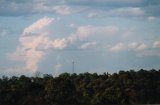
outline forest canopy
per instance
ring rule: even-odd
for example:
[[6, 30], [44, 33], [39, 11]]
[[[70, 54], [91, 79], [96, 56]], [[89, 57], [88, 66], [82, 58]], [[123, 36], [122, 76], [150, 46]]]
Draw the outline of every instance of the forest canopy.
[[14, 76], [10, 77], [4, 76], [0, 79], [0, 105], [126, 105], [149, 104], [155, 104], [160, 103], [160, 70], [144, 70], [142, 69], [137, 71], [132, 70], [128, 71], [119, 71], [119, 73], [115, 73], [111, 74], [107, 73], [102, 74], [92, 73], [82, 73], [78, 74], [74, 73], [73, 74], [65, 73], [61, 74], [57, 77], [53, 77], [52, 75], [46, 74], [42, 76], [29, 77], [22, 75], [19, 77]]

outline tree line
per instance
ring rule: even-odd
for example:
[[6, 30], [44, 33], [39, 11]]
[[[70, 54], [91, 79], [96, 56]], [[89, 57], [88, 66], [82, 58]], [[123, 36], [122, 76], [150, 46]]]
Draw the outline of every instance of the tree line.
[[160, 103], [160, 70], [144, 70], [142, 69], [138, 71], [131, 70], [129, 71], [120, 71], [117, 73], [110, 74], [108, 73], [101, 74], [93, 73], [82, 73], [78, 74], [74, 73], [74, 74], [65, 73], [61, 74], [57, 77], [53, 77], [53, 76], [48, 74], [44, 74], [43, 77], [29, 77], [22, 75], [19, 77], [14, 76], [10, 77], [4, 76], [0, 79], [0, 105], [127, 105], [150, 104], [155, 104]]

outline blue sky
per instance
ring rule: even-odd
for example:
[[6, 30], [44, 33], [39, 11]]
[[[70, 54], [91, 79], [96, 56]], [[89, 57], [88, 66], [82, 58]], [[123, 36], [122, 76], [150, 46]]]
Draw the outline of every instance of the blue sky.
[[93, 73], [94, 72], [100, 73], [107, 72], [112, 73], [120, 70], [141, 69], [160, 69], [160, 28], [160, 0], [0, 0], [0, 75], [19, 75], [23, 74], [28, 75], [32, 75], [36, 72], [46, 73], [56, 75], [65, 72], [72, 73], [72, 61], [75, 61], [75, 69], [76, 73], [89, 72]]

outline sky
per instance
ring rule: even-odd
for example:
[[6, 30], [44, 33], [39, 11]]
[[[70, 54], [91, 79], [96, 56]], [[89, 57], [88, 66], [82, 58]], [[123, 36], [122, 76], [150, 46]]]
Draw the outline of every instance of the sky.
[[117, 72], [120, 70], [128, 70], [135, 69], [133, 70], [145, 69], [147, 70], [160, 68], [160, 0], [0, 0], [0, 75], [32, 75], [36, 72], [41, 72], [42, 74], [46, 74], [58, 75], [64, 72], [72, 73], [72, 62], [75, 61], [75, 72], [78, 73], [88, 72], [92, 73], [96, 72], [101, 73], [107, 72], [112, 73]]

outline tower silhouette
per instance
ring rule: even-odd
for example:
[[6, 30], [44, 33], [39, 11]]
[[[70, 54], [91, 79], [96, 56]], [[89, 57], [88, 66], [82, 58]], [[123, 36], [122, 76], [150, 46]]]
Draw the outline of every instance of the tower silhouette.
[[75, 71], [75, 62], [73, 60], [72, 65], [72, 73], [76, 72]]

